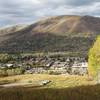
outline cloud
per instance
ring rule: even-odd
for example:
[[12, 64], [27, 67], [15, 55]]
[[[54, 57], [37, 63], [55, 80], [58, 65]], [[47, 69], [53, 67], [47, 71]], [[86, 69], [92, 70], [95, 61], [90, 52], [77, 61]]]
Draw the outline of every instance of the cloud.
[[28, 23], [32, 22], [31, 23], [35, 21], [44, 17], [60, 15], [91, 15], [100, 16], [100, 1], [98, 0], [0, 0], [0, 26], [2, 26], [21, 23]]

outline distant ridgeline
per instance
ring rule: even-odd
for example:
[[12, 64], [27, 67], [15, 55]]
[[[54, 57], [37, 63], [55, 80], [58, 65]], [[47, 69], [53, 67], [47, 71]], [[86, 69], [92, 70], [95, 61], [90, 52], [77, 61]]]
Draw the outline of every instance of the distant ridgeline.
[[47, 19], [39, 21], [39, 22], [29, 25], [25, 25], [25, 26], [18, 25], [11, 27], [5, 28], [0, 30], [0, 52], [3, 53], [37, 53], [42, 52], [46, 53], [51, 52], [51, 53], [56, 52], [63, 52], [70, 56], [80, 55], [81, 56], [87, 56], [89, 50], [93, 44], [98, 33], [100, 33], [100, 18], [96, 17], [88, 16], [58, 16], [54, 17], [48, 18]]

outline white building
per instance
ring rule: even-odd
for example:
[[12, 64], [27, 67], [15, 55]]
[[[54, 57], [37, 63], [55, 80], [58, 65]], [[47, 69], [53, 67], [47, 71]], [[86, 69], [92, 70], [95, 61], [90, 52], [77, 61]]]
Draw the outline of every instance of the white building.
[[11, 68], [15, 65], [11, 64], [6, 64], [6, 66], [9, 68]]
[[74, 62], [74, 64], [72, 66], [72, 74], [78, 74], [82, 75], [87, 74], [88, 70], [87, 71], [88, 66], [88, 62]]
[[65, 68], [67, 63], [65, 62], [56, 61], [55, 63], [54, 61], [54, 63], [51, 67], [50, 69], [61, 69]]

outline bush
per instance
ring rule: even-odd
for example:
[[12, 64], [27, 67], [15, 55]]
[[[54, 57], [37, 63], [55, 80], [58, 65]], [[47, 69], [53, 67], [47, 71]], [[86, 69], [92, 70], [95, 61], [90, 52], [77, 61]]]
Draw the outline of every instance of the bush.
[[60, 75], [62, 73], [55, 71], [49, 71], [49, 74], [52, 75]]
[[6, 62], [13, 60], [12, 56], [11, 56], [8, 54], [0, 54], [0, 62], [4, 63], [8, 63]]
[[0, 68], [0, 77], [3, 77], [8, 75], [6, 71], [7, 70], [1, 70]]
[[17, 75], [24, 74], [24, 69], [22, 68], [17, 68], [13, 69], [9, 69], [5, 70], [5, 69], [0, 70], [0, 77], [5, 76], [10, 76]]
[[7, 72], [8, 76], [16, 75], [15, 74], [15, 70], [13, 69], [8, 69]]
[[17, 75], [24, 74], [25, 70], [22, 68], [16, 68], [15, 71], [15, 75]]

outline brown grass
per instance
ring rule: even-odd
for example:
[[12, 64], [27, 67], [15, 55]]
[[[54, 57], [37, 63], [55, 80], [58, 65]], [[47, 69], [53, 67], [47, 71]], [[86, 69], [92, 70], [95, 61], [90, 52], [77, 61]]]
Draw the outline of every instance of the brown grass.
[[44, 80], [49, 80], [52, 82], [45, 87], [49, 88], [61, 88], [72, 87], [84, 85], [91, 85], [95, 84], [95, 81], [89, 81], [87, 80], [87, 76], [79, 76], [65, 75], [49, 75], [41, 74], [43, 75], [39, 74], [32, 74], [34, 75], [31, 74], [29, 75], [23, 75], [13, 76], [2, 78], [0, 78], [0, 83], [9, 82], [13, 83], [14, 82], [20, 82], [18, 83], [23, 82], [27, 82], [32, 81], [33, 83], [37, 81]]
[[100, 100], [100, 94], [99, 96], [100, 90], [100, 85], [97, 85], [93, 86], [83, 86], [71, 88], [56, 89], [54, 88], [33, 88], [31, 87], [25, 88], [26, 87], [22, 88], [24, 87], [17, 88], [19, 87], [15, 88], [12, 88], [0, 89], [0, 100]]
[[95, 81], [89, 81], [87, 80], [87, 76], [74, 76], [58, 75], [41, 75], [35, 74], [37, 75], [26, 75], [14, 76], [10, 77], [0, 78], [0, 82], [4, 82], [5, 80], [11, 82], [9, 81], [18, 80], [15, 82], [21, 82], [30, 81], [34, 81], [32, 82], [39, 80], [51, 80], [51, 84], [50, 82], [48, 85], [41, 87], [36, 87], [30, 86], [26, 87], [22, 86], [5, 88], [0, 87], [0, 100], [100, 100], [100, 94], [99, 96], [100, 90], [100, 85], [94, 85], [95, 83]]

